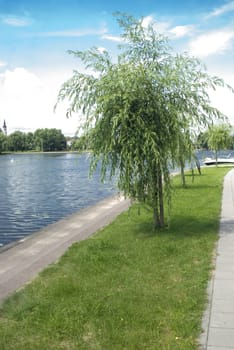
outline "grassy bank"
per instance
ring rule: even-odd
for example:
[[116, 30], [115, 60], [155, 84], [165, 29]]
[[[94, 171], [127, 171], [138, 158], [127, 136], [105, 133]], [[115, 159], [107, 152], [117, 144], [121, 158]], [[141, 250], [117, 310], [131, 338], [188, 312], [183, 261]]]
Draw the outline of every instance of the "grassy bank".
[[119, 216], [116, 221], [88, 240], [74, 245], [57, 264], [51, 266], [42, 273], [32, 283], [5, 302], [0, 311], [0, 350], [58, 350], [62, 349], [129, 350], [184, 350], [197, 349], [197, 339], [201, 330], [201, 320], [206, 298], [206, 288], [212, 265], [212, 254], [217, 237], [223, 176], [230, 168], [209, 168], [203, 170], [203, 176], [196, 176], [192, 183], [192, 177], [187, 176], [188, 187], [182, 190], [178, 178], [174, 179], [175, 185], [170, 227], [155, 234], [152, 229], [152, 213], [142, 210], [139, 217], [137, 207], [133, 206], [130, 211]]

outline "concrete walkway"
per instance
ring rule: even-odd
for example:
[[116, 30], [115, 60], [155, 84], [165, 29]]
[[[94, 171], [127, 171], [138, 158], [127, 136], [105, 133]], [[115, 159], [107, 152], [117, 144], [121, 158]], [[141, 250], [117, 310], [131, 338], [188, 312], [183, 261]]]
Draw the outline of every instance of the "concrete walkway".
[[106, 199], [91, 207], [83, 210], [78, 213], [49, 226], [12, 246], [0, 250], [0, 301], [21, 287], [26, 283], [30, 281], [42, 270], [47, 266], [55, 261], [75, 242], [85, 239], [94, 233], [99, 229], [108, 224], [123, 211], [127, 210], [130, 205], [130, 201], [117, 196]]
[[217, 254], [214, 275], [209, 287], [209, 304], [205, 314], [203, 327], [204, 331], [201, 338], [201, 350], [234, 350], [234, 168], [225, 176], [222, 201], [222, 208], [220, 224], [220, 237], [217, 246]]

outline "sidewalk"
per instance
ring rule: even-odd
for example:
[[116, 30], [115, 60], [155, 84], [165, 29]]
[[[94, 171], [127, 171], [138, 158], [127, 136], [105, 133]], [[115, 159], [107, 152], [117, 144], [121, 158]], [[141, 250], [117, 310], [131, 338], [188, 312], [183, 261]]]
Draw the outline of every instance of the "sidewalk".
[[204, 319], [203, 326], [204, 332], [201, 337], [200, 341], [202, 350], [234, 350], [234, 168], [225, 176], [222, 201], [222, 208], [220, 224], [220, 237], [217, 246], [217, 254], [214, 275], [209, 287], [209, 302]]
[[8, 249], [4, 250], [0, 250], [0, 302], [5, 298], [16, 290], [20, 288], [26, 283], [30, 281], [42, 270], [47, 266], [55, 261], [75, 242], [85, 239], [110, 222], [123, 211], [127, 210], [130, 204], [130, 200], [125, 200], [121, 197], [116, 196], [104, 200], [93, 206], [83, 210], [78, 213], [49, 226], [14, 245]]

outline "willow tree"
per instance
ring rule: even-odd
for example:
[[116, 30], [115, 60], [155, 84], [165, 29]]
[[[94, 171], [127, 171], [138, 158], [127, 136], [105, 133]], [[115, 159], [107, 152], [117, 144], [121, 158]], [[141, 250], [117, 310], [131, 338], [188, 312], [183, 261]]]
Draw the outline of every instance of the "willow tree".
[[210, 77], [198, 60], [184, 55], [172, 55], [167, 39], [154, 30], [154, 22], [145, 29], [143, 22], [126, 15], [119, 15], [118, 22], [123, 32], [122, 37], [123, 41], [117, 58], [113, 59], [108, 52], [94, 48], [84, 52], [78, 51], [68, 51], [83, 62], [88, 70], [86, 74], [75, 70], [71, 79], [64, 83], [59, 93], [58, 102], [68, 99], [70, 104], [67, 114], [77, 113], [85, 119], [83, 127], [85, 133], [91, 137], [92, 155], [91, 169], [94, 169], [98, 162], [102, 163], [102, 174], [103, 180], [110, 170], [110, 176], [117, 176], [119, 188], [124, 194], [140, 202], [149, 204], [153, 208], [154, 224], [156, 228], [165, 226], [164, 211], [164, 198], [170, 199], [170, 165], [178, 163], [178, 152], [184, 152], [179, 145], [183, 131], [196, 126], [209, 124], [213, 119], [220, 116], [219, 111], [211, 107], [206, 89], [218, 85], [223, 85], [222, 80]]
[[218, 163], [217, 161], [218, 155], [218, 151], [221, 150], [228, 149], [230, 146], [232, 142], [231, 130], [231, 126], [228, 124], [221, 124], [219, 125], [213, 125], [208, 129], [207, 138], [208, 147], [215, 152], [216, 165], [216, 167]]

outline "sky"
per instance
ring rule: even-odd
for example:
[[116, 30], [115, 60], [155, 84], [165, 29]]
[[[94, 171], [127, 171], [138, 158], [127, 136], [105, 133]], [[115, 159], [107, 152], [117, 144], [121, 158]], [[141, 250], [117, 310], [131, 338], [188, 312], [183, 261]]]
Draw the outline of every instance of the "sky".
[[[151, 0], [117, 1], [101, 0], [97, 1], [91, 0], [0, 0], [0, 128], [6, 122], [9, 134], [17, 130], [25, 132], [34, 131], [39, 128], [54, 128], [61, 129], [65, 136], [74, 136], [78, 126], [78, 116], [74, 114], [72, 118], [66, 119], [66, 103], [59, 105], [55, 113], [54, 108], [61, 84], [71, 77], [74, 69], [82, 69], [80, 62], [75, 58], [67, 53], [67, 50], [86, 50], [94, 46], [107, 50], [114, 55], [120, 39], [120, 30], [113, 15], [117, 11], [127, 13], [137, 18], [143, 18], [145, 24], [155, 21], [157, 30], [168, 37], [174, 52], [181, 53], [185, 52], [200, 59], [206, 66], [209, 73], [223, 78], [226, 82], [234, 87], [234, 1], [218, 0], [187, 0], [177, 1], [169, 0], [159, 1]], [[220, 89], [215, 93], [210, 93], [212, 104], [228, 116], [230, 123], [234, 126], [234, 95], [225, 89]]]

